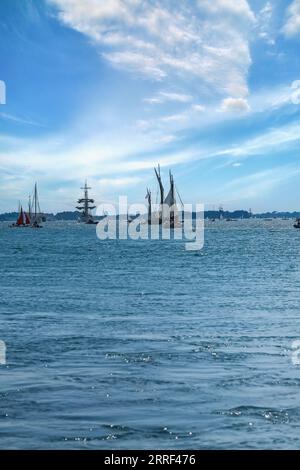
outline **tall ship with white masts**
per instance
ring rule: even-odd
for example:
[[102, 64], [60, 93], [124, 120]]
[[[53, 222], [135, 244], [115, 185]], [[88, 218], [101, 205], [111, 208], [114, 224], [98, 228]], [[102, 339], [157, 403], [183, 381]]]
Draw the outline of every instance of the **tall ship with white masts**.
[[89, 195], [89, 191], [92, 187], [88, 187], [87, 182], [86, 180], [84, 187], [80, 188], [84, 191], [84, 197], [79, 199], [78, 199], [77, 203], [81, 205], [76, 207], [81, 213], [78, 221], [87, 224], [97, 224], [91, 213], [91, 211], [97, 207], [94, 205], [94, 199], [90, 198]]

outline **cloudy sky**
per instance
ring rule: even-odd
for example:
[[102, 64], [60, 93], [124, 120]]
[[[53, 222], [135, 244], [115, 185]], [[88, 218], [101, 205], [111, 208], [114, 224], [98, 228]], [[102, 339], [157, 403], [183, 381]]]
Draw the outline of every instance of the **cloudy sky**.
[[156, 194], [153, 166], [160, 162], [165, 180], [171, 167], [183, 202], [205, 202], [208, 208], [222, 204], [227, 209], [280, 210], [300, 210], [300, 0], [0, 0], [0, 79], [6, 83], [6, 104], [0, 104], [0, 211], [14, 210], [20, 198], [25, 201], [36, 179], [39, 184], [42, 207], [45, 211], [73, 210], [83, 182], [87, 177], [97, 202], [115, 201], [119, 195], [128, 195], [131, 202], [144, 202], [146, 185]]

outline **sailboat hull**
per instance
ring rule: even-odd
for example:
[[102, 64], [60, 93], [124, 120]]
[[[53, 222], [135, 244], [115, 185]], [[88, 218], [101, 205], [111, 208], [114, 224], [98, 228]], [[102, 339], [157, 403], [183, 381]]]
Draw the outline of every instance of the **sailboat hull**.
[[98, 223], [99, 222], [92, 220], [90, 220], [86, 222], [86, 224], [91, 225], [97, 225]]
[[42, 226], [36, 222], [34, 223], [30, 226], [30, 227], [34, 229], [39, 229], [44, 227]]

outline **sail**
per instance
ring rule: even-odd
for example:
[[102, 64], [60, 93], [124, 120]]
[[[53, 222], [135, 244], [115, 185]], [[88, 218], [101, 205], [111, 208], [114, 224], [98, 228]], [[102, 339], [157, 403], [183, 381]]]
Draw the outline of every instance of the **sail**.
[[171, 190], [170, 190], [164, 202], [164, 204], [168, 206], [171, 212], [165, 211], [164, 214], [163, 222], [165, 226], [169, 226], [169, 224], [170, 224], [175, 227], [181, 226], [180, 218], [178, 209], [176, 203], [175, 197], [173, 195]]
[[171, 187], [164, 201], [164, 204], [168, 205], [170, 207], [176, 204], [176, 200], [174, 194], [173, 188]]
[[160, 192], [160, 203], [163, 204], [164, 198], [164, 189], [161, 177], [160, 170], [160, 165], [158, 165], [158, 169], [154, 168], [155, 172], [159, 186]]
[[29, 214], [25, 212], [25, 223], [26, 225], [30, 225], [30, 223], [31, 223]]
[[24, 225], [25, 222], [24, 217], [24, 213], [21, 205], [19, 215], [16, 223], [18, 226], [23, 225]]
[[169, 226], [173, 228], [180, 227], [181, 225], [177, 206], [176, 202], [175, 191], [174, 179], [172, 174], [171, 172], [169, 173], [170, 179], [170, 189], [164, 201], [164, 205], [169, 207], [169, 213], [167, 210], [164, 216], [164, 224], [165, 226]]

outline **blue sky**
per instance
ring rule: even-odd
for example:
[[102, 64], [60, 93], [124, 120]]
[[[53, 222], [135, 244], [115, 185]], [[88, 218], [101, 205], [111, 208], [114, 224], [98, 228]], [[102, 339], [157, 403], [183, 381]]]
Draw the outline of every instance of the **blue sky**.
[[144, 202], [146, 186], [150, 186], [156, 194], [153, 166], [160, 162], [165, 179], [172, 168], [183, 202], [205, 202], [208, 209], [221, 204], [227, 209], [251, 208], [255, 211], [272, 210], [300, 210], [300, 0], [180, 0], [1, 0], [0, 7], [0, 79], [6, 83], [6, 104], [0, 104], [0, 211], [15, 210], [20, 199], [25, 202], [34, 182], [38, 181], [42, 206], [45, 211], [73, 210], [83, 182], [87, 177], [97, 202], [113, 202], [120, 195], [128, 195], [130, 202]]

